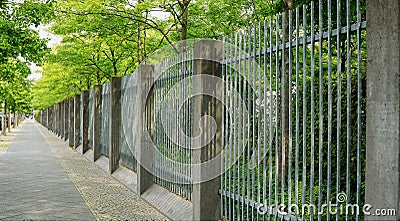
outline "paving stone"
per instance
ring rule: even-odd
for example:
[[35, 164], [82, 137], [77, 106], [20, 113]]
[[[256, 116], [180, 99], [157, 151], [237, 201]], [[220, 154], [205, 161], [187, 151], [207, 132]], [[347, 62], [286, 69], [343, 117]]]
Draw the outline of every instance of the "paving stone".
[[60, 163], [76, 187], [91, 210], [98, 220], [167, 220], [167, 218], [142, 199], [128, 188], [106, 173], [93, 163], [88, 160], [81, 154], [69, 148], [67, 144], [56, 136], [48, 131], [42, 126], [38, 125], [39, 130], [45, 139], [54, 155], [58, 157]]
[[[38, 131], [36, 123], [27, 119], [22, 125], [22, 129], [15, 137], [11, 143], [6, 153], [0, 155], [0, 220], [52, 220], [56, 219], [71, 220], [94, 220], [95, 218], [64, 170], [55, 156], [50, 151], [47, 144]], [[63, 198], [59, 196], [68, 196], [71, 198]]]
[[0, 143], [7, 144], [7, 150], [0, 149], [0, 220], [167, 220], [167, 218], [122, 184], [89, 161], [82, 155], [73, 150], [63, 141], [33, 120], [27, 120], [20, 126], [21, 131], [16, 130], [7, 137], [0, 137]]

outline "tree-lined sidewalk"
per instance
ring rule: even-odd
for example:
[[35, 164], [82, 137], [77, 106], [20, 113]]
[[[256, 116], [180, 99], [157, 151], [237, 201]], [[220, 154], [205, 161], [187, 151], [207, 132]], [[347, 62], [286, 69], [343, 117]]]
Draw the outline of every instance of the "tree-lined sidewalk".
[[119, 183], [81, 155], [67, 147], [67, 145], [41, 126], [32, 120], [27, 120], [22, 124], [21, 129], [5, 154], [0, 154], [0, 190], [0, 219], [11, 219], [56, 220], [133, 219], [167, 219], [138, 197], [126, 187]]

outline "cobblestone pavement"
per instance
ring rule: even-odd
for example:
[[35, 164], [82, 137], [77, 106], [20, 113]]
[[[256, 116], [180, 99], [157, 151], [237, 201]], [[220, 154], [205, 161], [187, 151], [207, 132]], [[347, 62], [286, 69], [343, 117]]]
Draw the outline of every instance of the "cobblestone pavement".
[[98, 220], [166, 220], [167, 218], [160, 213], [125, 186], [99, 168], [93, 163], [77, 152], [68, 148], [67, 144], [55, 135], [49, 132], [45, 128], [38, 124], [36, 125], [49, 146], [52, 153], [58, 157], [60, 163], [73, 182], [80, 193], [84, 200]]
[[[36, 125], [31, 120], [27, 120], [21, 125], [21, 129], [15, 137], [6, 152], [0, 155], [0, 220], [94, 220], [95, 218], [66, 173], [59, 163], [57, 158], [51, 153], [45, 141], [38, 131]], [[3, 140], [10, 139], [8, 136], [2, 138]]]

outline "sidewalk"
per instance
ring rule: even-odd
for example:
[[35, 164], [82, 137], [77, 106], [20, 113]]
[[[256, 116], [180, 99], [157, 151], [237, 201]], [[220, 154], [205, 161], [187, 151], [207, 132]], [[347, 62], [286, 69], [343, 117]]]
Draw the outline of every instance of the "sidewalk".
[[37, 123], [31, 120], [25, 120], [19, 132], [6, 152], [0, 155], [0, 220], [6, 219], [19, 220], [25, 219], [40, 220], [130, 220], [158, 220], [166, 218], [123, 185], [107, 174], [83, 156], [72, 150], [62, 141]]

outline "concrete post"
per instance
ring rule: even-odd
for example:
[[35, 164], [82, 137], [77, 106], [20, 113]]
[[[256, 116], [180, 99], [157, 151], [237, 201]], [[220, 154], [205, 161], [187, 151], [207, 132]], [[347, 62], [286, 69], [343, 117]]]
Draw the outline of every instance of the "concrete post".
[[62, 112], [62, 104], [60, 101], [57, 105], [57, 125], [58, 135], [61, 139], [62, 135], [62, 116], [61, 118]]
[[49, 127], [48, 129], [53, 132], [53, 106], [49, 107]]
[[80, 144], [80, 137], [81, 121], [80, 116], [81, 112], [80, 102], [81, 104], [81, 95], [75, 95], [74, 98], [74, 148], [76, 149]]
[[82, 117], [83, 117], [82, 121], [83, 125], [82, 130], [82, 154], [84, 154], [89, 148], [89, 105], [89, 91], [87, 90], [82, 92]]
[[110, 81], [110, 110], [109, 117], [110, 115], [109, 130], [109, 169], [111, 174], [118, 169], [119, 165], [120, 155], [120, 147], [121, 125], [122, 121], [121, 120], [121, 77], [112, 77]]
[[70, 98], [69, 101], [69, 120], [68, 118], [69, 124], [69, 139], [68, 143], [70, 147], [73, 147], [74, 145], [74, 98]]
[[50, 129], [50, 108], [49, 106], [46, 110], [47, 118], [46, 127], [49, 131]]
[[46, 111], [46, 128], [50, 127], [49, 126], [49, 108], [47, 108]]
[[[213, 131], [206, 121], [202, 121], [204, 125], [194, 125], [194, 134], [199, 134], [202, 138], [195, 144], [193, 152], [193, 191], [192, 195], [193, 209], [193, 220], [220, 220], [220, 197], [218, 193], [220, 186], [221, 160], [220, 157], [221, 149], [222, 115], [222, 103], [218, 100], [215, 97], [221, 97], [222, 91], [221, 81], [212, 80], [209, 76], [215, 76], [222, 80], [222, 73], [219, 61], [222, 59], [222, 43], [210, 40], [202, 40], [195, 43], [194, 48], [194, 63], [193, 86], [195, 91], [212, 93], [214, 97], [208, 95], [198, 95], [194, 97], [194, 118], [193, 123], [198, 124], [203, 116], [208, 115], [214, 119], [217, 125], [215, 136], [213, 138]], [[212, 137], [211, 142], [206, 141]]]
[[64, 106], [64, 102], [60, 102], [59, 118], [59, 122], [60, 138], [63, 139], [64, 137], [64, 127], [63, 120], [64, 122], [63, 114]]
[[[396, 0], [367, 0], [367, 75], [366, 138], [366, 184], [365, 197], [366, 203], [372, 205], [371, 214], [375, 214], [376, 209], [396, 209], [396, 216], [379, 216], [379, 220], [400, 220], [400, 107], [400, 22], [399, 18], [400, 10], [400, 1]], [[376, 220], [378, 216], [371, 216], [365, 215], [365, 220]]]
[[69, 101], [68, 99], [64, 101], [65, 105], [64, 106], [64, 126], [63, 124], [64, 128], [64, 140], [67, 141], [69, 137]]
[[54, 123], [53, 129], [54, 127], [54, 132], [58, 137], [58, 129], [57, 125], [58, 121], [58, 104], [55, 104], [54, 107], [54, 120], [53, 125]]
[[61, 116], [62, 126], [61, 124], [62, 130], [62, 139], [65, 139], [66, 132], [65, 131], [65, 110], [66, 102], [64, 101], [62, 101], [62, 112]]
[[57, 126], [58, 120], [58, 104], [55, 104], [54, 107], [54, 120], [53, 125], [54, 123], [53, 129], [54, 127], [54, 132], [58, 137], [58, 126], [57, 128], [58, 124]]
[[102, 146], [101, 142], [102, 124], [102, 85], [95, 85], [94, 88], [93, 100], [94, 104], [93, 109], [93, 146], [94, 156], [93, 161], [95, 161], [100, 158], [102, 154], [101, 153]]
[[[145, 192], [153, 183], [153, 174], [152, 174], [154, 163], [154, 149], [153, 144], [151, 138], [154, 133], [154, 99], [153, 90], [150, 90], [154, 81], [154, 66], [150, 65], [140, 65], [138, 70], [138, 98], [140, 102], [138, 109], [138, 113], [142, 116], [138, 118], [140, 127], [142, 128], [138, 128], [139, 136], [139, 145], [137, 148], [137, 158], [139, 164], [137, 168], [137, 186], [139, 195]], [[151, 93], [147, 94], [148, 91]], [[147, 135], [150, 134], [150, 137]]]

